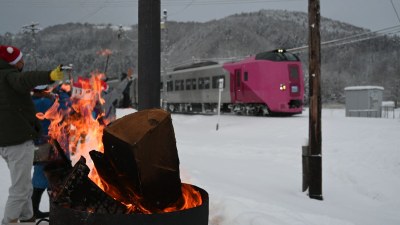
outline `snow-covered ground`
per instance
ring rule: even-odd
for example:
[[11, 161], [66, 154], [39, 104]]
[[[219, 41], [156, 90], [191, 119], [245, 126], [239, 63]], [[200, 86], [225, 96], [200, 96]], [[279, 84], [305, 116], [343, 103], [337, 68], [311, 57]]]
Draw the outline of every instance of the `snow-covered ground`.
[[[400, 110], [396, 111], [396, 118], [353, 118], [345, 117], [344, 109], [322, 109], [323, 201], [313, 200], [301, 191], [302, 183], [302, 165], [301, 146], [305, 145], [308, 135], [308, 110], [301, 115], [283, 118], [253, 117], [226, 115], [220, 117], [219, 130], [216, 131], [217, 116], [193, 115], [172, 115], [179, 154], [182, 181], [196, 185], [206, 190], [210, 196], [210, 225], [382, 225], [396, 225], [400, 224], [400, 153]], [[0, 188], [1, 214], [3, 211], [10, 182], [7, 167], [4, 160], [0, 160]], [[133, 111], [130, 110], [117, 110], [119, 117]], [[48, 209], [48, 201], [44, 200], [41, 206], [42, 210]]]

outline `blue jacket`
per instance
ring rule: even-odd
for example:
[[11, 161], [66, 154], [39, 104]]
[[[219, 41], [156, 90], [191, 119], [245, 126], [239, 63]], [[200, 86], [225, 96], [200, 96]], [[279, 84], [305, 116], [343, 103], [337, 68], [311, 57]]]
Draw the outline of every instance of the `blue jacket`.
[[[34, 172], [32, 178], [32, 184], [34, 188], [38, 188], [45, 189], [48, 187], [48, 181], [46, 177], [45, 176], [43, 169], [44, 165], [35, 165], [34, 168]], [[33, 102], [37, 112], [41, 112], [44, 113], [51, 107], [54, 102], [54, 100], [49, 96], [39, 96], [35, 94], [32, 97]], [[48, 140], [48, 133], [50, 122], [51, 121], [44, 119], [46, 120], [40, 120], [40, 121], [42, 128], [43, 133], [40, 138], [35, 139], [35, 144], [38, 145], [46, 143]]]

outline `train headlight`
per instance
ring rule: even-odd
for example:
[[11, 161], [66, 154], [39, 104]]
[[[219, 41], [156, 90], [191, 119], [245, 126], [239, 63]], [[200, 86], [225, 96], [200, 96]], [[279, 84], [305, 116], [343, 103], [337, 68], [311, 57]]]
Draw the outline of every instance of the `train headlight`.
[[286, 89], [286, 85], [284, 84], [280, 84], [280, 89], [281, 91], [285, 91]]

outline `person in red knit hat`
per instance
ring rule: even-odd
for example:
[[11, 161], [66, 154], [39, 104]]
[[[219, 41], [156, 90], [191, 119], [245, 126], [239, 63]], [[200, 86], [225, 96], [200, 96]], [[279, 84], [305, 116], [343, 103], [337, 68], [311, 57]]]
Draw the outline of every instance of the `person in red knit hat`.
[[35, 86], [52, 83], [55, 81], [63, 79], [63, 73], [60, 66], [51, 71], [33, 71], [23, 72], [24, 64], [23, 55], [19, 49], [13, 46], [0, 45], [0, 154], [7, 164], [10, 171], [11, 185], [9, 189], [8, 198], [5, 207], [4, 217], [1, 223], [3, 225], [20, 221], [34, 221], [35, 218], [33, 214], [31, 197], [32, 193], [31, 173], [35, 148], [33, 140], [39, 137], [41, 132], [41, 128], [40, 123], [36, 117], [36, 111], [32, 101], [30, 92]]

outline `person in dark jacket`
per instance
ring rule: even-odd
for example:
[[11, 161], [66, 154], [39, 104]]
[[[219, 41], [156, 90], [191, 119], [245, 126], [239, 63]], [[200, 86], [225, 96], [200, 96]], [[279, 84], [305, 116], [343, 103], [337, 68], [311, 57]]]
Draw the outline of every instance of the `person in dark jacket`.
[[105, 105], [102, 105], [104, 113], [105, 113], [105, 119], [110, 122], [114, 121], [116, 118], [116, 108], [118, 101], [120, 98], [125, 89], [129, 86], [132, 79], [133, 71], [130, 67], [127, 72], [127, 76], [122, 79], [117, 86], [110, 91], [103, 91], [102, 96], [105, 101]]
[[0, 45], [0, 154], [6, 162], [10, 171], [11, 183], [7, 200], [3, 219], [1, 224], [5, 225], [13, 222], [30, 220], [34, 220], [31, 198], [32, 191], [31, 174], [35, 147], [33, 141], [35, 138], [39, 137], [41, 130], [40, 123], [36, 117], [36, 112], [31, 97], [30, 91], [37, 85], [48, 84], [58, 80], [62, 80], [64, 75], [60, 66], [51, 71], [40, 71], [22, 72], [24, 65], [22, 54], [17, 47]]
[[[128, 83], [122, 93], [122, 99], [120, 99], [119, 103], [119, 107], [122, 108], [128, 108], [132, 106], [132, 103], [130, 95], [130, 88], [132, 84], [132, 80], [129, 80]], [[126, 77], [127, 79], [128, 74], [126, 73], [122, 73], [121, 76], [121, 81], [123, 81]], [[131, 76], [132, 78], [132, 75]]]

